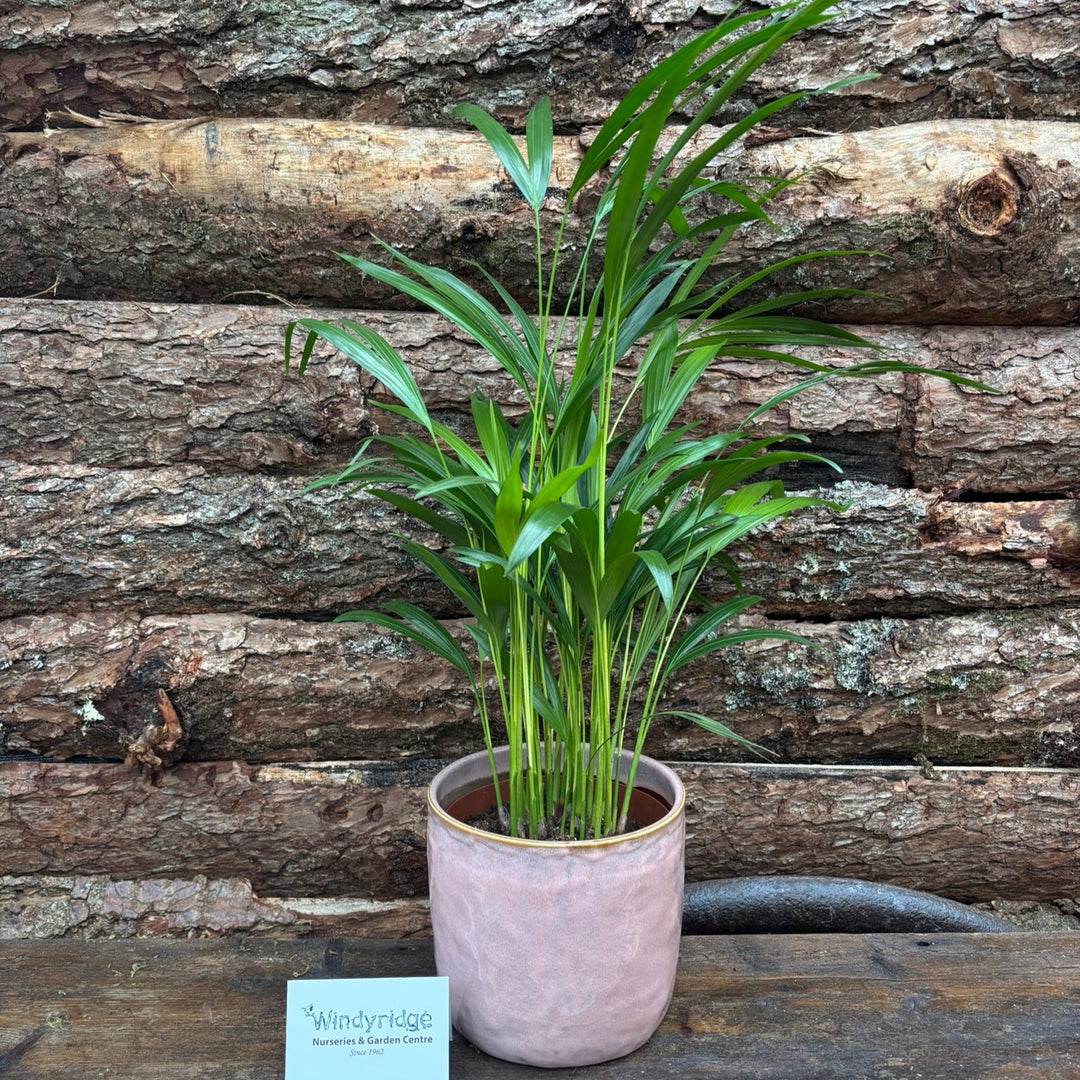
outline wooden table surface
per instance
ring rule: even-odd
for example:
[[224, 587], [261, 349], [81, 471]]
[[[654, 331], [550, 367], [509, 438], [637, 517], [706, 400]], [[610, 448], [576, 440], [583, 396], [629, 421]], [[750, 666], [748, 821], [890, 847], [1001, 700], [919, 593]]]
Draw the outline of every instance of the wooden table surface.
[[[463, 1080], [574, 1075], [604, 1080], [710, 1077], [744, 1080], [928, 1080], [1080, 1080], [1080, 934], [1003, 934], [722, 936], [684, 939], [675, 998], [661, 1029], [645, 1047], [626, 1058], [582, 1071], [548, 1071], [508, 1065], [483, 1056], [457, 1035], [450, 1052], [451, 1076]], [[0, 941], [0, 1075], [4, 1080], [210, 1078], [260, 1080], [283, 1076], [285, 988], [288, 979], [433, 974], [431, 943], [361, 940], [291, 940], [235, 937], [212, 940]]]

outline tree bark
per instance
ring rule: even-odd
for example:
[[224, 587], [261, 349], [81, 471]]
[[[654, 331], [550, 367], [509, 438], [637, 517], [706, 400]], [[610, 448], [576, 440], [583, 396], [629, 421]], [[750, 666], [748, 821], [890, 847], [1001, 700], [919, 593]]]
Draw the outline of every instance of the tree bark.
[[[251, 762], [456, 757], [483, 748], [469, 686], [463, 676], [404, 639], [355, 624], [326, 625], [228, 615], [144, 617], [105, 613], [25, 618], [0, 623], [0, 753], [123, 760], [132, 739], [160, 721], [157, 694], [164, 690], [181, 719], [187, 761], [241, 759]], [[1080, 608], [1065, 607], [1038, 613], [1005, 611], [918, 619], [889, 619], [821, 624], [771, 621], [769, 627], [799, 633], [819, 647], [815, 651], [772, 641], [728, 649], [672, 678], [665, 704], [710, 715], [788, 763], [853, 763], [870, 760], [911, 764], [918, 756], [939, 764], [987, 764], [1080, 767]], [[659, 720], [648, 742], [648, 753], [665, 760], [740, 760], [747, 751], [683, 721]]]
[[[750, 874], [808, 874], [860, 878], [933, 891], [966, 902], [1002, 897], [1048, 898], [1066, 889], [1079, 847], [1072, 813], [1080, 783], [1080, 773], [966, 769], [921, 772], [888, 768], [689, 765], [679, 768], [689, 792], [687, 862], [689, 880]], [[1022, 866], [1031, 877], [1023, 882], [1015, 876]], [[1018, 852], [1030, 842], [1033, 847], [1022, 856]]]
[[1074, 464], [1080, 460], [1080, 337], [1071, 330], [938, 327], [929, 329], [921, 343], [927, 350], [910, 354], [916, 363], [940, 367], [989, 383], [1000, 393], [990, 396], [976, 395], [937, 379], [918, 378], [908, 403], [911, 428], [901, 431], [901, 469], [908, 470], [915, 486], [927, 489], [945, 489], [961, 483], [968, 493], [1076, 494], [1080, 491], [1080, 469], [1045, 450], [1059, 445]]
[[[231, 611], [281, 615], [335, 614], [358, 606], [376, 606], [390, 598], [420, 600], [440, 617], [457, 614], [435, 581], [387, 538], [400, 533], [430, 544], [436, 540], [372, 497], [320, 492], [304, 495], [302, 479], [265, 476], [211, 476], [198, 467], [126, 470], [21, 466], [2, 470], [7, 495], [1, 504], [0, 617], [84, 609], [113, 610], [118, 601], [149, 614]], [[742, 560], [744, 588], [768, 597], [760, 609], [773, 615], [804, 616], [921, 615], [994, 606], [1033, 607], [1080, 597], [1080, 515], [1075, 500], [1002, 503], [949, 503], [934, 495], [844, 482], [832, 494], [851, 505], [842, 516], [826, 509], [802, 512], [751, 536]], [[705, 597], [728, 595], [730, 585], [719, 572], [704, 584]]]
[[[0, 292], [16, 296], [56, 286], [55, 295], [96, 299], [219, 300], [246, 288], [307, 301], [367, 307], [401, 301], [328, 254], [334, 250], [377, 256], [371, 232], [422, 261], [454, 266], [482, 285], [480, 276], [459, 260], [472, 260], [495, 273], [527, 305], [533, 304], [531, 221], [475, 136], [434, 130], [367, 128], [324, 122], [199, 120], [164, 124], [122, 124], [0, 136]], [[716, 262], [716, 274], [746, 274], [781, 259], [821, 250], [871, 250], [883, 255], [816, 260], [769, 277], [770, 292], [812, 287], [868, 290], [884, 296], [844, 297], [822, 305], [826, 317], [860, 322], [1069, 325], [1080, 311], [1080, 282], [1069, 268], [1080, 261], [1080, 163], [1074, 124], [944, 120], [822, 138], [789, 138], [790, 132], [773, 132], [775, 140], [734, 152], [716, 165], [749, 176], [803, 177], [770, 204], [778, 232], [757, 224], [732, 241]], [[568, 182], [580, 151], [571, 139], [559, 141], [555, 187]], [[562, 238], [566, 253], [583, 250], [584, 222], [576, 217]]]
[[186, 939], [241, 933], [247, 936], [271, 935], [276, 939], [314, 935], [403, 939], [431, 935], [427, 900], [369, 901], [353, 898], [260, 898], [253, 893], [249, 882], [237, 879], [209, 879], [204, 876], [117, 880], [102, 876], [0, 876], [0, 940], [75, 938], [180, 937]]
[[[637, 78], [731, 8], [724, 0], [634, 0], [630, 3], [530, 0], [486, 4], [412, 3], [350, 6], [345, 33], [339, 7], [326, 0], [249, 12], [243, 5], [132, 2], [119, 13], [87, 0], [57, 5], [28, 0], [0, 36], [0, 117], [9, 127], [39, 124], [47, 109], [114, 110], [176, 119], [199, 113], [320, 117], [409, 124], [450, 123], [453, 105], [471, 100], [517, 124], [533, 101], [548, 93], [562, 127], [598, 122]], [[877, 70], [879, 80], [804, 102], [791, 114], [799, 124], [844, 131], [873, 121], [890, 124], [947, 116], [1059, 118], [1080, 116], [1080, 71], [1074, 29], [1079, 10], [1074, 0], [1022, 0], [996, 10], [944, 0], [929, 0], [914, 11], [900, 0], [856, 0], [841, 7], [838, 20], [808, 33], [753, 77], [734, 105], [740, 109], [789, 92], [825, 85], [854, 70]]]
[[[378, 901], [347, 897], [256, 897], [248, 882], [238, 879], [209, 879], [204, 876], [117, 880], [105, 876], [39, 875], [0, 877], [0, 941], [69, 939], [181, 938], [185, 940], [240, 934], [247, 943], [265, 935], [278, 942], [308, 937], [390, 939], [423, 939], [431, 937], [430, 909], [426, 898]], [[1078, 927], [1076, 901], [1065, 897], [1049, 902], [996, 900], [983, 906], [995, 915], [1029, 931], [1075, 933]]]
[[[353, 365], [320, 348], [303, 381], [286, 377], [282, 361], [285, 326], [292, 317], [355, 315], [387, 337], [412, 367], [430, 408], [459, 433], [469, 429], [469, 395], [478, 390], [512, 413], [515, 405], [501, 367], [436, 316], [418, 313], [361, 313], [220, 305], [176, 305], [28, 300], [0, 307], [0, 455], [19, 463], [121, 467], [201, 464], [218, 469], [328, 471], [349, 461], [362, 437], [398, 430], [396, 418], [373, 407], [386, 394]], [[940, 367], [993, 384], [999, 395], [977, 394], [935, 379], [891, 376], [873, 380], [836, 380], [779, 406], [754, 424], [761, 435], [797, 433], [811, 437], [811, 448], [840, 463], [849, 479], [941, 490], [961, 482], [969, 493], [1026, 495], [1080, 491], [1080, 331], [1070, 328], [873, 327], [862, 332], [912, 364]], [[684, 415], [708, 432], [734, 430], [748, 413], [800, 377], [776, 364], [718, 360], [696, 390]], [[834, 472], [803, 467], [787, 479], [794, 483], [829, 483]], [[816, 349], [814, 359], [842, 364], [846, 354]]]
[[1074, 499], [1010, 503], [951, 503], [939, 495], [899, 491], [872, 486], [839, 484], [834, 494], [850, 507], [840, 516], [823, 509], [795, 515], [750, 538], [744, 585], [769, 597], [764, 609], [773, 614], [833, 616], [840, 615], [919, 615], [986, 608], [1022, 607], [1080, 596], [1080, 579], [1076, 567], [1080, 526], [1080, 505]]
[[[354, 365], [324, 349], [318, 351], [304, 380], [286, 376], [283, 359], [286, 324], [296, 314], [286, 308], [29, 300], [0, 307], [0, 453], [8, 462], [71, 464], [113, 467], [201, 464], [224, 470], [329, 470], [348, 461], [360, 440], [374, 431], [367, 400], [374, 386]], [[414, 359], [418, 351], [434, 365], [448, 350], [461, 362], [470, 352], [429, 315], [369, 313], [364, 319], [390, 335], [403, 354]]]
[[[165, 773], [156, 784], [119, 765], [66, 765], [11, 762], [0, 764], [0, 874], [103, 875], [124, 879], [186, 876], [194, 865], [209, 878], [243, 878], [259, 895], [393, 899], [424, 894], [423, 792], [435, 766], [331, 763], [315, 766], [181, 765]], [[1080, 772], [967, 768], [940, 770], [927, 777], [912, 769], [693, 764], [678, 767], [688, 787], [687, 875], [689, 880], [762, 873], [799, 873], [862, 878], [933, 891], [959, 900], [1056, 899], [1073, 891], [1080, 830], [1074, 811], [1080, 784]]]
[[[157, 120], [0, 134], [0, 294], [76, 297], [0, 304], [0, 755], [106, 759], [96, 764], [0, 760], [0, 927], [0, 933], [181, 933], [424, 932], [423, 787], [439, 760], [479, 747], [468, 687], [407, 642], [359, 627], [298, 620], [405, 597], [452, 619], [461, 613], [387, 537], [413, 527], [370, 499], [303, 493], [305, 481], [349, 459], [359, 438], [395, 427], [375, 406], [383, 391], [344, 360], [320, 353], [304, 382], [283, 377], [283, 309], [176, 305], [257, 290], [295, 301], [359, 308], [417, 365], [431, 407], [461, 429], [473, 387], [507, 404], [498, 367], [430, 315], [377, 310], [399, 300], [333, 258], [335, 250], [376, 257], [373, 232], [421, 260], [471, 273], [469, 259], [494, 272], [531, 308], [531, 220], [481, 140], [451, 115], [458, 101], [474, 100], [519, 130], [531, 101], [552, 92], [559, 139], [545, 235], [588, 138], [631, 81], [728, 8], [726, 0], [427, 2], [355, 5], [345, 34], [339, 4], [254, 12], [233, 4], [28, 2], [0, 27], [0, 128], [42, 127], [47, 110], [140, 113]], [[740, 273], [824, 247], [877, 251], [883, 256], [820, 261], [771, 279], [769, 288], [858, 288], [893, 297], [839, 299], [810, 312], [871, 327], [902, 358], [986, 380], [1004, 391], [993, 398], [920, 377], [841, 382], [790, 401], [760, 423], [761, 434], [800, 432], [849, 469], [847, 514], [800, 514], [750, 538], [743, 584], [769, 598], [751, 622], [799, 632], [823, 645], [821, 654], [770, 642], [731, 651], [682, 673], [669, 688], [673, 705], [713, 715], [799, 767], [718, 764], [739, 752], [692, 727], [658, 724], [647, 749], [680, 765], [691, 786], [689, 876], [806, 872], [867, 877], [968, 899], [1055, 898], [1075, 891], [1078, 773], [947, 767], [954, 764], [1080, 765], [1080, 404], [1080, 276], [1080, 152], [1074, 120], [1080, 116], [1079, 0], [1018, 0], [1000, 13], [929, 0], [914, 14], [897, 0], [854, 0], [846, 12], [757, 73], [719, 122], [773, 97], [873, 65], [884, 77], [797, 104], [715, 164], [719, 175], [797, 178], [770, 206], [777, 229], [751, 228], [727, 248], [717, 273]], [[707, 431], [729, 428], [785, 384], [785, 373], [754, 364], [721, 362], [686, 410]], [[182, 726], [172, 767], [152, 734], [168, 710]], [[581, 245], [588, 192], [564, 237], [568, 252]], [[829, 764], [917, 760], [921, 770]], [[124, 767], [135, 743], [147, 768]]]

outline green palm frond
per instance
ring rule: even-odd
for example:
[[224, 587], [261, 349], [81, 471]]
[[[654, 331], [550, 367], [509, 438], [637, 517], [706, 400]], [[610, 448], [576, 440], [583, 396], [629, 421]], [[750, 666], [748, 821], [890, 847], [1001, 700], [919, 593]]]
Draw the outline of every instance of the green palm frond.
[[[535, 314], [525, 310], [503, 281], [483, 271], [494, 301], [444, 268], [425, 266], [385, 244], [385, 264], [344, 256], [358, 270], [445, 317], [493, 358], [508, 378], [520, 408], [512, 415], [478, 393], [470, 401], [471, 432], [453, 431], [433, 417], [420, 382], [384, 337], [354, 321], [296, 320], [286, 333], [286, 366], [304, 372], [320, 340], [338, 349], [387, 390], [371, 404], [403, 421], [405, 429], [370, 440], [340, 473], [321, 482], [373, 495], [435, 535], [430, 547], [411, 537], [400, 542], [466, 613], [471, 654], [433, 616], [401, 601], [343, 616], [405, 635], [469, 676], [489, 748], [489, 693], [497, 703], [512, 747], [509, 813], [520, 833], [535, 835], [544, 814], [558, 803], [579, 834], [614, 831], [621, 816], [613, 763], [624, 744], [639, 753], [653, 719], [672, 714], [755, 749], [718, 720], [662, 705], [670, 675], [727, 647], [769, 638], [808, 645], [797, 634], [747, 625], [744, 615], [760, 598], [740, 592], [739, 549], [753, 531], [808, 508], [844, 509], [825, 497], [787, 494], [774, 472], [780, 466], [833, 463], [774, 437], [754, 439], [749, 426], [755, 418], [829, 379], [874, 377], [894, 372], [944, 374], [901, 362], [857, 333], [792, 313], [790, 309], [851, 293], [815, 287], [745, 302], [784, 272], [808, 275], [821, 258], [864, 258], [868, 252], [811, 252], [721, 277], [717, 268], [729, 240], [745, 227], [771, 228], [767, 205], [793, 180], [735, 181], [714, 171], [716, 157], [802, 94], [767, 102], [726, 127], [709, 126], [757, 70], [797, 35], [831, 19], [832, 0], [800, 0], [726, 18], [650, 70], [624, 97], [584, 152], [567, 193], [554, 244], [544, 243], [543, 226], [559, 193], [549, 186], [555, 145], [550, 101], [542, 100], [528, 113], [523, 141], [472, 104], [454, 111], [479, 131], [532, 212], [536, 243]], [[725, 432], [709, 432], [687, 410], [687, 401], [720, 358], [767, 360], [803, 373]], [[595, 206], [579, 251], [558, 241], [587, 188]], [[878, 354], [847, 367], [809, 355], [820, 347], [867, 350]], [[557, 374], [558, 350], [574, 358], [567, 376]], [[552, 312], [556, 294], [567, 296], [564, 319]]]

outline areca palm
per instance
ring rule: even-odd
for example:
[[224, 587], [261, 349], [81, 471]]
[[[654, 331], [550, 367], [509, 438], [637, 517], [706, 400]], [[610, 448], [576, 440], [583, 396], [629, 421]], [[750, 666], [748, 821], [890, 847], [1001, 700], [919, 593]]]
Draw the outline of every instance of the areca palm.
[[[341, 616], [395, 629], [464, 671], [473, 688], [486, 746], [492, 750], [492, 704], [506, 726], [511, 756], [506, 826], [517, 835], [605, 836], [624, 829], [633, 772], [621, 796], [615, 764], [624, 746], [639, 754], [650, 726], [663, 712], [664, 683], [685, 665], [733, 644], [765, 636], [801, 640], [788, 633], [730, 626], [758, 597], [742, 594], [733, 547], [751, 531], [791, 512], [827, 503], [818, 497], [789, 495], [767, 472], [776, 466], [821, 458], [771, 439], [753, 439], [746, 426], [762, 411], [821, 380], [915, 369], [882, 355], [838, 370], [805, 359], [806, 346], [873, 347], [852, 332], [787, 313], [794, 305], [836, 294], [817, 289], [741, 305], [747, 292], [778, 271], [826, 254], [805, 255], [734, 278], [714, 280], [714, 265], [730, 238], [748, 223], [768, 221], [766, 205], [780, 185], [752, 188], [707, 176], [714, 157], [795, 97], [763, 105], [732, 126], [714, 130], [702, 150], [687, 149], [753, 72], [796, 34], [829, 19], [830, 0], [813, 0], [730, 17], [659, 64], [628, 93], [585, 152], [565, 198], [559, 233], [585, 189], [598, 191], [587, 245], [575, 258], [541, 242], [554, 145], [550, 104], [543, 99], [528, 114], [523, 149], [496, 121], [471, 105], [457, 111], [483, 134], [532, 213], [536, 244], [535, 311], [527, 312], [492, 278], [491, 300], [445, 268], [424, 266], [387, 246], [385, 264], [346, 257], [358, 269], [445, 316], [489, 353], [528, 400], [524, 417], [511, 421], [489, 398], [473, 397], [468, 439], [432, 419], [411, 370], [380, 335], [358, 323], [301, 319], [288, 328], [287, 365], [302, 334], [298, 367], [302, 373], [317, 339], [327, 340], [382, 383], [395, 400], [380, 406], [410, 421], [409, 432], [379, 439], [329, 482], [355, 485], [419, 520], [442, 539], [438, 550], [406, 541], [403, 546], [438, 578], [468, 614], [474, 650], [467, 652], [432, 615], [404, 601]], [[733, 432], [707, 435], [678, 419], [688, 394], [718, 357], [767, 359], [805, 370], [805, 378], [753, 413]], [[703, 602], [699, 585], [710, 568], [727, 575], [732, 595], [716, 605]], [[684, 711], [678, 714], [721, 736], [739, 738], [715, 719]], [[568, 379], [555, 366], [557, 350], [573, 353]], [[661, 145], [675, 118], [690, 118], [668, 147]], [[629, 394], [616, 399], [616, 376], [629, 377]]]

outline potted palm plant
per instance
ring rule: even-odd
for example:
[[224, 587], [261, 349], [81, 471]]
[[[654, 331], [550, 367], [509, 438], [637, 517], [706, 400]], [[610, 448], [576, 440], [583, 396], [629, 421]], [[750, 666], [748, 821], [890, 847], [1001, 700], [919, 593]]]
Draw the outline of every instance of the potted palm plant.
[[[789, 633], [740, 628], [736, 618], [759, 599], [742, 593], [732, 546], [757, 526], [824, 500], [787, 494], [768, 469], [817, 456], [750, 435], [749, 422], [776, 402], [824, 379], [914, 369], [881, 355], [838, 371], [805, 359], [807, 345], [871, 346], [850, 332], [783, 312], [794, 305], [834, 294], [819, 290], [744, 303], [747, 290], [808, 255], [737, 278], [715, 278], [716, 260], [735, 231], [765, 216], [775, 183], [757, 189], [708, 174], [715, 156], [796, 96], [764, 105], [726, 129], [705, 126], [756, 70], [796, 34], [829, 18], [830, 0], [813, 0], [730, 16], [654, 68], [627, 94], [584, 153], [568, 191], [548, 192], [554, 146], [550, 105], [542, 99], [527, 116], [523, 145], [475, 106], [457, 110], [483, 134], [532, 213], [536, 242], [535, 310], [525, 311], [505, 283], [489, 277], [487, 296], [445, 269], [421, 265], [388, 246], [385, 265], [344, 255], [357, 269], [448, 318], [495, 358], [526, 407], [517, 419], [478, 394], [471, 402], [472, 431], [463, 438], [432, 417], [408, 365], [376, 331], [355, 323], [299, 319], [289, 326], [285, 358], [302, 372], [318, 339], [329, 342], [383, 384], [393, 400], [381, 405], [411, 425], [364, 448], [344, 471], [319, 483], [345, 484], [380, 498], [430, 531], [431, 545], [402, 541], [468, 612], [468, 649], [428, 612], [402, 601], [342, 616], [398, 631], [461, 670], [471, 682], [485, 750], [444, 770], [429, 789], [428, 861], [437, 965], [449, 977], [454, 1024], [483, 1049], [507, 1059], [545, 1065], [584, 1065], [628, 1053], [650, 1037], [670, 1001], [677, 958], [682, 890], [683, 790], [675, 774], [641, 754], [651, 724], [665, 714], [664, 683], [685, 665], [734, 643]], [[727, 433], [706, 435], [679, 420], [680, 407], [711, 362], [718, 357], [765, 357], [806, 369], [806, 378]], [[561, 229], [587, 193], [594, 208], [584, 250], [563, 250]], [[717, 571], [731, 581], [731, 597], [710, 605], [698, 593], [704, 574]], [[551, 199], [564, 204], [554, 244], [543, 242]], [[679, 713], [721, 737], [738, 737], [711, 717]], [[617, 397], [616, 378], [629, 380], [629, 392]], [[487, 811], [489, 825], [468, 824]]]

